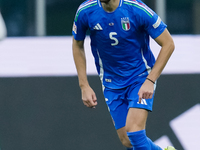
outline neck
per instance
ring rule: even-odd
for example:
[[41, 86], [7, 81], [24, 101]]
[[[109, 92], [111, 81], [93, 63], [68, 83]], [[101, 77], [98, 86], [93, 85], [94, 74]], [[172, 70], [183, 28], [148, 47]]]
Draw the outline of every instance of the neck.
[[101, 2], [101, 3], [104, 10], [108, 12], [112, 12], [115, 11], [115, 10], [119, 5], [120, 0], [110, 0], [110, 1], [106, 3], [107, 2], [103, 2], [103, 0]]

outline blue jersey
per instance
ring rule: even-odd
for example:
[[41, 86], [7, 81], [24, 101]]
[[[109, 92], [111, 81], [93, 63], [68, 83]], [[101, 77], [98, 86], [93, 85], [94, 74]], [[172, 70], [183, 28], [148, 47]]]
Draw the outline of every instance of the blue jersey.
[[113, 12], [106, 12], [102, 7], [100, 0], [88, 0], [81, 4], [77, 11], [74, 22], [73, 29], [73, 35], [76, 40], [84, 40], [87, 30], [90, 30], [91, 46], [92, 52], [95, 59], [96, 68], [104, 86], [109, 87], [107, 88], [117, 89], [125, 87], [136, 82], [138, 77], [143, 76], [147, 76], [151, 70], [155, 62], [155, 59], [149, 46], [149, 35], [154, 39], [156, 38], [165, 30], [166, 26], [161, 20], [159, 16], [147, 6], [139, 0], [121, 0], [117, 9]]

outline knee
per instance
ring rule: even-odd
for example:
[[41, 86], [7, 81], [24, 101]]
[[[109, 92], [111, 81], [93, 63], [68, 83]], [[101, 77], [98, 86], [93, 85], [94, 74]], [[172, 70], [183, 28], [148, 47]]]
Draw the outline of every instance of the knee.
[[122, 128], [121, 128], [117, 130], [118, 136], [121, 142], [125, 147], [130, 148], [132, 147], [131, 143], [128, 136], [127, 137], [127, 133], [125, 127], [124, 127]]
[[123, 145], [128, 148], [132, 147], [132, 146], [128, 137], [129, 136], [123, 136], [119, 137], [119, 138], [122, 144]]

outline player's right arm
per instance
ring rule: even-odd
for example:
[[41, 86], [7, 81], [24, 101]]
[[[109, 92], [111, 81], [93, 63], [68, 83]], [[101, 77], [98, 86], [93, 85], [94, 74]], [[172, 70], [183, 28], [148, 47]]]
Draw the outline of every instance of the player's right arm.
[[87, 29], [88, 31], [88, 21], [87, 16], [85, 12], [87, 7], [88, 5], [84, 3], [82, 4], [81, 4], [77, 11], [74, 21], [72, 35], [73, 33], [73, 45], [72, 43], [74, 61], [75, 63], [78, 75], [79, 83], [80, 89], [81, 87], [82, 99], [83, 103], [88, 107], [94, 108], [97, 104], [97, 100], [96, 96], [94, 92], [90, 86], [87, 79], [86, 68], [86, 59], [84, 49], [84, 41], [86, 34]]
[[93, 108], [97, 105], [97, 100], [96, 96], [94, 92], [90, 86], [87, 79], [86, 68], [86, 59], [84, 49], [84, 41], [78, 41], [73, 38], [73, 42], [72, 46], [73, 52], [74, 61], [76, 66], [77, 72], [78, 73], [79, 85], [81, 89], [82, 96], [82, 100], [85, 106]]

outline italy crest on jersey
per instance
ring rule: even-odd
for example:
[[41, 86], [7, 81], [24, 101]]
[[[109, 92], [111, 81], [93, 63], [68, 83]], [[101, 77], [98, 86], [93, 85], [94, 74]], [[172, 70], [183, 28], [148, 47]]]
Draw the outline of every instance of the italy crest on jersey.
[[123, 30], [128, 31], [130, 28], [130, 22], [128, 17], [123, 17], [125, 18], [121, 18], [121, 22]]

